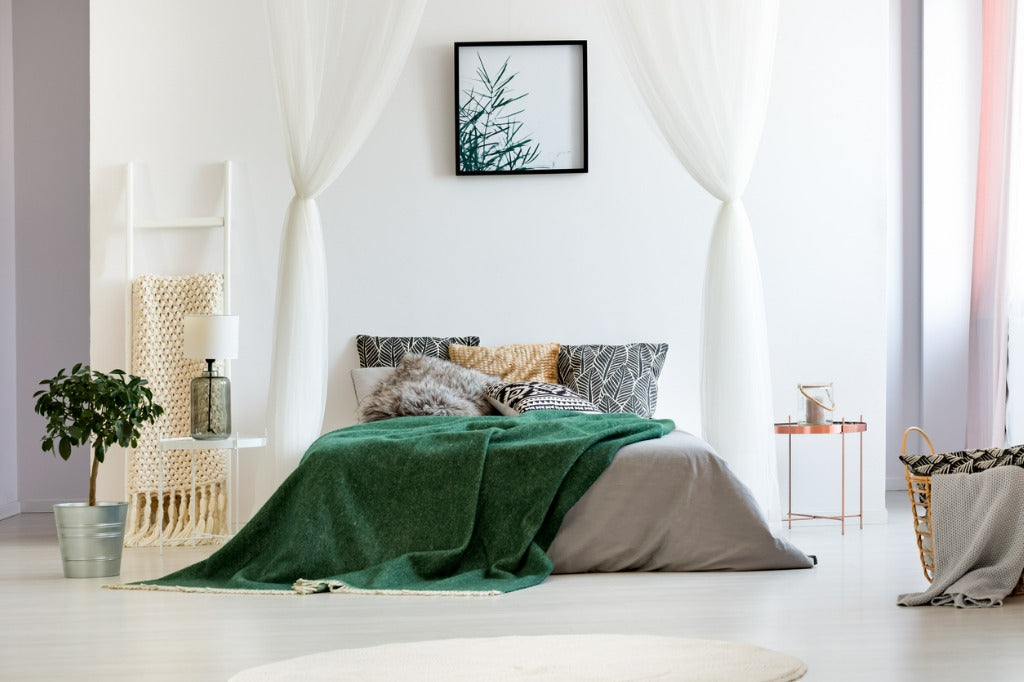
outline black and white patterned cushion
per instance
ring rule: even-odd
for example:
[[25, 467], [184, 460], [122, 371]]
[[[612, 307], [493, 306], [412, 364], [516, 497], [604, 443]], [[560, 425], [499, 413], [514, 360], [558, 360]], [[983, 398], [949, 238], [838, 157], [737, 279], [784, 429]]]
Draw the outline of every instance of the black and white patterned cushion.
[[396, 337], [357, 335], [357, 350], [360, 367], [397, 367], [406, 353], [409, 353], [449, 360], [448, 345], [478, 346], [481, 340], [476, 336], [454, 337]]
[[558, 361], [559, 382], [593, 403], [603, 412], [614, 413], [633, 413], [648, 419], [654, 415], [657, 403], [657, 381], [663, 367], [668, 349], [668, 344], [632, 343], [621, 345], [561, 345]]
[[597, 406], [562, 385], [532, 381], [501, 383], [491, 385], [487, 390], [487, 399], [498, 411], [507, 416], [517, 416], [526, 412], [540, 410], [561, 410], [588, 413], [601, 413]]
[[1009, 448], [997, 448], [978, 450], [960, 451], [931, 455], [904, 455], [899, 458], [910, 470], [912, 474], [924, 476], [940, 474], [981, 472], [998, 466], [1024, 466], [1024, 445], [1017, 445]]

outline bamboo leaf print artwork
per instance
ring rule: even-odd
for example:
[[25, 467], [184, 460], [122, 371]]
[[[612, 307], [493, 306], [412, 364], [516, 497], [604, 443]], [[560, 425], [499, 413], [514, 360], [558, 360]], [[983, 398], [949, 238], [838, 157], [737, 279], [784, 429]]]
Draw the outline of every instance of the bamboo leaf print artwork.
[[586, 41], [491, 41], [487, 42], [455, 42], [454, 75], [452, 122], [454, 130], [454, 167], [456, 175], [503, 175], [569, 173], [587, 173], [587, 121]]
[[512, 84], [518, 74], [509, 70], [510, 57], [506, 58], [497, 73], [490, 74], [481, 56], [477, 53], [476, 77], [471, 88], [463, 91], [464, 100], [459, 107], [459, 162], [462, 172], [528, 170], [540, 155], [540, 146], [524, 130], [523, 112], [529, 92], [518, 92]]

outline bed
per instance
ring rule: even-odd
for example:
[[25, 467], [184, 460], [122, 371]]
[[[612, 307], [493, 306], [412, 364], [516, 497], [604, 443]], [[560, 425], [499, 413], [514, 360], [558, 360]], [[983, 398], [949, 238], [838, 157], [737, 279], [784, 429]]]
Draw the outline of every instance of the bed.
[[363, 423], [329, 432], [310, 445], [300, 464], [238, 535], [205, 560], [164, 577], [121, 588], [305, 594], [323, 592], [394, 594], [493, 595], [537, 585], [553, 572], [696, 571], [811, 568], [812, 558], [768, 530], [750, 493], [705, 442], [665, 421], [596, 405], [559, 383], [495, 381], [495, 376], [470, 370], [443, 359], [408, 353], [393, 370], [353, 373]]
[[[681, 429], [659, 438], [623, 446], [602, 475], [568, 513], [548, 551], [556, 573], [639, 571], [694, 571], [808, 568], [813, 559], [769, 531], [751, 494], [705, 441]], [[593, 411], [627, 411], [651, 417], [656, 406], [657, 381], [667, 353], [666, 344], [630, 344], [618, 346], [567, 346], [547, 343], [477, 350], [478, 337], [357, 337], [360, 365], [382, 364], [351, 370], [356, 403], [362, 408], [387, 381], [397, 388], [384, 408], [359, 409], [359, 419], [388, 417], [403, 410], [400, 400], [411, 392], [425, 392], [412, 408], [418, 412], [452, 402], [452, 395], [432, 395], [438, 383], [453, 382], [463, 393], [481, 393], [490, 399], [478, 407], [482, 414], [491, 406], [508, 415], [522, 414], [524, 394], [507, 399], [517, 386], [556, 388], [557, 395], [534, 396], [533, 407]], [[496, 390], [490, 378], [463, 384], [443, 375], [446, 368], [435, 360], [451, 360], [450, 356], [499, 378], [513, 389]], [[407, 354], [427, 355], [426, 361], [413, 360], [414, 370], [396, 380], [395, 374]], [[587, 392], [593, 403], [559, 383], [556, 387], [531, 379], [555, 379]]]

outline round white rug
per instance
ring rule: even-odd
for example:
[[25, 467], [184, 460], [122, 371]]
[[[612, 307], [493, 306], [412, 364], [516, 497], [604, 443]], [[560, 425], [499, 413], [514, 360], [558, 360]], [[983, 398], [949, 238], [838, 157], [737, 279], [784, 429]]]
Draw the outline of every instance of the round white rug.
[[695, 681], [784, 682], [801, 678], [806, 671], [805, 663], [789, 655], [746, 644], [722, 641], [664, 637], [601, 634], [593, 635], [522, 636], [425, 641], [330, 651], [281, 661], [245, 670], [231, 678], [230, 682], [357, 680], [363, 682], [405, 680], [460, 681], [464, 680], [610, 681]]

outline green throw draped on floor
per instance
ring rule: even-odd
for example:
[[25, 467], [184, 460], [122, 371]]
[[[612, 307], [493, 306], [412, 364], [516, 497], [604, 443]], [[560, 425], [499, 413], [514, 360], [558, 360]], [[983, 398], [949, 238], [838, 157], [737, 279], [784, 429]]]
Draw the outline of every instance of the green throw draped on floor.
[[327, 591], [507, 592], [539, 584], [554, 568], [546, 553], [565, 515], [608, 466], [619, 448], [637, 441], [662, 437], [674, 428], [673, 422], [648, 420], [632, 415], [539, 411], [516, 417], [405, 417], [344, 428], [321, 436], [308, 450], [299, 466], [239, 533], [207, 559], [159, 579], [123, 586], [139, 589], [179, 589], [285, 591]]

